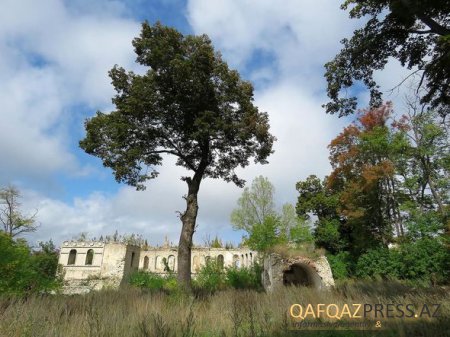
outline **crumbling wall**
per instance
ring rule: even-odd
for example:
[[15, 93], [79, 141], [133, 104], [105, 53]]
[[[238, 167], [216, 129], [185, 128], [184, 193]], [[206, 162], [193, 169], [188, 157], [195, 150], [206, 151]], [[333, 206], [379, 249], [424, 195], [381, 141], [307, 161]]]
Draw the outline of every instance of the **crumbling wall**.
[[278, 254], [269, 254], [264, 260], [264, 268], [262, 278], [264, 288], [268, 291], [272, 291], [278, 288], [288, 285], [297, 285], [310, 286], [315, 288], [319, 288], [334, 286], [334, 281], [329, 263], [325, 256], [321, 256], [317, 259], [313, 259], [301, 256], [289, 257], [283, 257]]

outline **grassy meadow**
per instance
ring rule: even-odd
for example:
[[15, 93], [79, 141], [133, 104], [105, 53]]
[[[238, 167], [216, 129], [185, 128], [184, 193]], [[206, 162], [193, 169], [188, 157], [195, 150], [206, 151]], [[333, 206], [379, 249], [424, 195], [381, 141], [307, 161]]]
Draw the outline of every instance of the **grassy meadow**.
[[[246, 290], [224, 290], [212, 294], [198, 293], [194, 295], [186, 295], [179, 292], [151, 292], [131, 287], [123, 288], [117, 291], [107, 290], [81, 295], [35, 295], [27, 298], [1, 297], [0, 302], [0, 336], [5, 337], [121, 337], [125, 336], [140, 337], [229, 337], [302, 336], [450, 336], [450, 297], [446, 288], [417, 288], [394, 282], [373, 281], [365, 282], [344, 283], [331, 290], [321, 291], [303, 287], [287, 287], [277, 292], [269, 293]], [[425, 304], [440, 303], [439, 318], [399, 318], [381, 319], [383, 328], [363, 331], [351, 330], [338, 331], [334, 330], [292, 330], [292, 321], [288, 314], [290, 306], [295, 303], [304, 305], [321, 303], [342, 305], [346, 303], [411, 303], [417, 306]]]

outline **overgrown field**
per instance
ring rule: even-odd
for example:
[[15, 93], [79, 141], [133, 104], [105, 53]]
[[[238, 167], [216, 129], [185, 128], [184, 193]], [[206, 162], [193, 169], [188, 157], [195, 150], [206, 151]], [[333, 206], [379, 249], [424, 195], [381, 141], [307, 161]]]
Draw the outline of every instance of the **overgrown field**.
[[[89, 336], [102, 337], [127, 336], [146, 337], [205, 336], [229, 337], [299, 336], [449, 336], [450, 328], [450, 297], [446, 288], [416, 288], [397, 283], [387, 282], [360, 282], [342, 284], [330, 291], [320, 291], [308, 288], [296, 287], [288, 287], [271, 294], [247, 290], [224, 290], [211, 295], [204, 294], [187, 295], [177, 292], [152, 292], [131, 288], [125, 288], [118, 291], [105, 291], [73, 296], [53, 295], [35, 296], [24, 299], [0, 298], [0, 336], [73, 337]], [[340, 306], [353, 303], [384, 304], [394, 303], [412, 304], [416, 307], [440, 303], [439, 318], [389, 318], [379, 319], [382, 324], [381, 330], [351, 331], [322, 330], [308, 331], [292, 331], [292, 321], [288, 314], [290, 306], [296, 302], [305, 307], [309, 304], [334, 303]], [[374, 325], [376, 320], [372, 317], [370, 320]]]

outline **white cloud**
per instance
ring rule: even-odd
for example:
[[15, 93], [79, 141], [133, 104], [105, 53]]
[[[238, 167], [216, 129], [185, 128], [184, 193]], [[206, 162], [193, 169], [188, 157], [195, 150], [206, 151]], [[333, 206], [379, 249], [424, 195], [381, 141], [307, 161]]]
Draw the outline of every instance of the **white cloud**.
[[[88, 232], [93, 235], [112, 233], [117, 229], [122, 233], [141, 233], [153, 244], [161, 243], [166, 234], [172, 242], [178, 242], [181, 225], [176, 212], [185, 210], [185, 202], [181, 197], [187, 193], [186, 184], [179, 179], [187, 173], [184, 169], [175, 166], [174, 158], [166, 158], [157, 179], [148, 182], [146, 192], [136, 191], [130, 187], [122, 187], [117, 194], [111, 195], [95, 192], [85, 199], [76, 199], [69, 203], [53, 200], [44, 195], [28, 198], [27, 205], [28, 209], [39, 208], [38, 218], [42, 223], [41, 229], [35, 234], [31, 236], [34, 240], [52, 237], [59, 242], [81, 232]], [[324, 116], [319, 103], [303, 92], [302, 88], [289, 83], [279, 83], [256, 96], [256, 103], [261, 109], [269, 111], [274, 118], [271, 124], [272, 131], [278, 138], [275, 147], [275, 153], [270, 157], [268, 165], [252, 165], [237, 172], [250, 183], [253, 178], [259, 175], [267, 176], [276, 187], [276, 201], [279, 206], [287, 202], [296, 203], [295, 183], [311, 174], [322, 176], [329, 172], [327, 144], [342, 126], [342, 122], [331, 116]], [[219, 180], [207, 179], [202, 183], [199, 195], [199, 204], [198, 229], [194, 240], [200, 244], [205, 236], [217, 234], [227, 240], [238, 242], [241, 234], [233, 231], [228, 218], [243, 190]]]
[[326, 0], [312, 0], [302, 1], [290, 0], [279, 3], [268, 0], [236, 0], [224, 1], [190, 0], [188, 4], [188, 19], [196, 33], [206, 33], [211, 37], [217, 48], [223, 52], [229, 62], [236, 67], [243, 67], [255, 51], [261, 50], [273, 54], [276, 62], [272, 66], [277, 67], [283, 77], [296, 77], [303, 76], [311, 79], [320, 78], [324, 63], [334, 56], [338, 49], [339, 41], [350, 34], [356, 22], [350, 21], [344, 11], [339, 10], [339, 3]]
[[139, 30], [139, 23], [128, 19], [123, 19], [118, 16], [120, 6], [113, 2], [102, 7], [102, 12], [89, 11], [81, 14], [68, 9], [61, 0], [41, 0], [38, 5], [35, 1], [20, 1], [8, 0], [3, 2], [0, 14], [0, 94], [2, 105], [0, 112], [0, 154], [4, 159], [0, 168], [0, 183], [24, 177], [41, 178], [63, 171], [75, 174], [86, 169], [69, 150], [70, 134], [75, 113], [74, 106], [88, 106], [94, 110], [110, 106], [110, 98], [113, 94], [107, 72], [116, 62], [132, 69], [134, 60], [131, 40]]
[[[60, 0], [43, 0], [39, 2], [8, 0], [2, 7], [7, 9], [0, 12], [0, 98], [5, 104], [0, 113], [0, 153], [11, 160], [0, 166], [0, 179], [18, 179], [23, 176], [78, 171], [82, 165], [68, 149], [71, 129], [81, 127], [71, 124], [71, 107], [80, 103], [92, 109], [110, 109], [110, 98], [113, 94], [107, 72], [116, 62], [128, 69], [136, 69], [131, 41], [139, 30], [139, 23], [121, 16], [127, 9], [120, 3], [103, 1], [99, 6], [78, 1], [69, 8]], [[251, 66], [250, 79], [265, 81], [265, 87], [256, 93], [255, 104], [270, 114], [271, 130], [278, 139], [268, 165], [251, 165], [238, 173], [249, 182], [257, 175], [267, 176], [275, 186], [277, 203], [296, 202], [295, 183], [311, 174], [322, 176], [330, 172], [327, 145], [342, 128], [344, 121], [325, 114], [320, 105], [327, 100], [324, 91], [323, 66], [339, 49], [339, 39], [350, 35], [353, 23], [334, 1], [286, 1], [281, 4], [267, 0], [236, 0], [224, 1], [190, 0], [187, 5], [188, 19], [196, 33], [207, 33], [231, 65], [244, 72]], [[129, 187], [121, 187], [115, 195], [91, 190], [86, 198], [76, 197], [68, 202], [49, 196], [48, 191], [24, 189], [24, 210], [39, 209], [38, 218], [42, 225], [38, 232], [28, 236], [31, 240], [45, 240], [52, 238], [59, 242], [83, 231], [98, 236], [116, 231], [141, 233], [154, 244], [161, 243], [165, 235], [177, 243], [181, 225], [176, 213], [185, 209], [183, 197], [186, 192], [186, 184], [180, 180], [185, 170], [175, 166], [173, 158], [165, 160], [158, 178], [147, 183], [148, 191], [138, 192]], [[218, 234], [226, 240], [240, 238], [230, 229], [229, 216], [242, 190], [223, 181], [207, 179], [202, 183], [199, 195], [198, 229], [194, 240], [200, 243], [206, 234]], [[259, 50], [272, 56], [272, 61], [256, 66], [248, 64]]]

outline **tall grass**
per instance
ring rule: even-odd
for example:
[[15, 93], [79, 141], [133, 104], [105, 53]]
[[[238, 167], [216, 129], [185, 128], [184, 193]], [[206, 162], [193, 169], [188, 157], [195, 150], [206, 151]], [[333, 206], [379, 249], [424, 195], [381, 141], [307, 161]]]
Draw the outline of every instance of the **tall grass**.
[[[150, 292], [134, 288], [124, 288], [117, 291], [108, 290], [73, 296], [54, 295], [36, 296], [25, 299], [0, 297], [0, 337], [7, 337], [42, 337], [83, 337], [87, 336], [104, 337], [126, 336], [139, 337], [218, 337], [321, 336], [447, 336], [450, 329], [450, 301], [448, 292], [441, 288], [422, 289], [409, 287], [398, 283], [376, 282], [359, 282], [357, 283], [344, 283], [329, 291], [321, 291], [308, 288], [288, 287], [273, 293], [268, 293], [245, 290], [231, 290], [219, 291], [210, 296], [199, 298], [178, 292]], [[312, 304], [323, 303], [386, 303], [411, 303], [419, 305], [426, 303], [441, 303], [441, 318], [419, 319], [391, 319], [390, 329], [379, 331], [290, 331], [291, 318], [286, 315], [292, 303]]]

